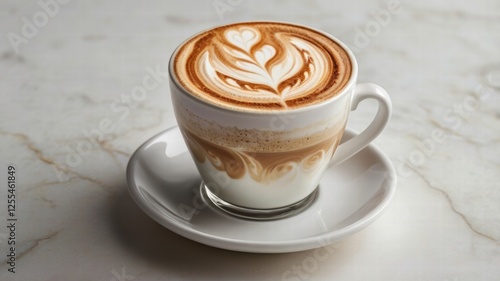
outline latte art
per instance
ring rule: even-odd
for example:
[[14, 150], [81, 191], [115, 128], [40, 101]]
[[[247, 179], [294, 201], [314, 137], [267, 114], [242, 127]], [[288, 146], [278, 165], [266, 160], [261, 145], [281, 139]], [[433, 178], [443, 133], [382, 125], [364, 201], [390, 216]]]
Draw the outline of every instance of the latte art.
[[173, 63], [176, 78], [189, 92], [197, 97], [220, 106], [241, 110], [284, 110], [314, 104], [333, 97], [343, 89], [350, 77], [351, 65], [347, 52], [331, 39], [320, 33], [306, 28], [287, 24], [260, 22], [253, 22], [224, 26], [205, 32], [190, 39], [178, 50]]
[[274, 39], [281, 43], [275, 47], [267, 44], [256, 45], [264, 41], [259, 31], [249, 27], [243, 27], [236, 30], [231, 30], [224, 33], [223, 42], [219, 42], [202, 55], [202, 63], [205, 68], [205, 73], [201, 72], [204, 79], [220, 89], [228, 88], [237, 100], [242, 100], [250, 98], [254, 100], [267, 100], [281, 104], [283, 107], [287, 107], [285, 101], [295, 98], [320, 82], [324, 77], [320, 70], [325, 67], [326, 57], [313, 45], [298, 38], [289, 38], [284, 34], [276, 34]]

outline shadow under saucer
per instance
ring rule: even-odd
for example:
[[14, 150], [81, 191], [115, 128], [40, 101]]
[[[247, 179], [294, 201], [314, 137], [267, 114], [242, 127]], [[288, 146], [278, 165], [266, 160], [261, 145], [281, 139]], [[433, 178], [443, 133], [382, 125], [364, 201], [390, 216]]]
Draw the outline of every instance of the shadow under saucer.
[[[260, 253], [279, 253], [299, 251], [316, 248], [338, 241], [364, 228], [376, 219], [387, 206], [396, 189], [396, 174], [391, 162], [383, 152], [372, 144], [338, 166], [328, 169], [320, 182], [318, 198], [305, 210], [294, 216], [283, 219], [270, 221], [254, 221], [237, 218], [223, 212], [214, 206], [203, 202], [199, 187], [201, 179], [183, 141], [179, 129], [174, 127], [153, 137], [140, 147], [131, 158], [127, 170], [127, 181], [130, 194], [140, 208], [153, 219], [165, 227], [178, 234], [192, 240], [211, 246], [236, 251]], [[347, 139], [356, 133], [346, 130], [345, 135]]]

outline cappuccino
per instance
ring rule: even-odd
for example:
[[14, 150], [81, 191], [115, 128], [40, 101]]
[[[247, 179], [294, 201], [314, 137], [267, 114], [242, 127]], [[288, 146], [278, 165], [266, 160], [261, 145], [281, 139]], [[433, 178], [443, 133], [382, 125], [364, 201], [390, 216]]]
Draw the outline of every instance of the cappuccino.
[[271, 22], [248, 22], [222, 26], [201, 33], [191, 38], [178, 49], [173, 62], [173, 69], [176, 80], [194, 96], [217, 106], [240, 111], [280, 111], [298, 108], [320, 103], [335, 96], [344, 89], [351, 76], [352, 66], [347, 52], [336, 42], [320, 32], [304, 27], [291, 24]]
[[[357, 64], [351, 52], [339, 41], [332, 36], [310, 28], [293, 24], [274, 22], [242, 22], [216, 27], [193, 36], [178, 47], [172, 56], [169, 63], [171, 96], [177, 122], [185, 142], [203, 180], [200, 191], [205, 202], [211, 202], [222, 210], [236, 216], [255, 219], [276, 219], [298, 212], [313, 202], [322, 176], [329, 165], [342, 162], [364, 147], [382, 131], [390, 115], [390, 101], [386, 92], [374, 84], [356, 86]], [[341, 140], [351, 108], [366, 98], [375, 98], [379, 104], [377, 116], [365, 132], [341, 145]], [[336, 159], [331, 159], [338, 147], [341, 150]]]

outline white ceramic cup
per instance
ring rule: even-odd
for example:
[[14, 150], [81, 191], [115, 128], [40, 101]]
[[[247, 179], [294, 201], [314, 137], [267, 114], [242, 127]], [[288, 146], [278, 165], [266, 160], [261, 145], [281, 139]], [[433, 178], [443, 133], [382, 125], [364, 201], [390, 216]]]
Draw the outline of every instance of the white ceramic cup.
[[[335, 96], [323, 102], [295, 109], [273, 112], [249, 112], [233, 110], [217, 106], [194, 96], [178, 82], [172, 65], [177, 52], [173, 53], [170, 62], [170, 80], [171, 96], [177, 121], [193, 159], [204, 182], [201, 186], [205, 199], [226, 212], [236, 216], [259, 220], [282, 218], [304, 209], [315, 198], [320, 180], [327, 168], [339, 164], [355, 154], [365, 147], [382, 132], [391, 115], [391, 101], [386, 91], [378, 85], [366, 83], [356, 84], [358, 69], [356, 59], [350, 50], [340, 41], [331, 35], [318, 31], [337, 43], [346, 51], [351, 61], [352, 73], [346, 86]], [[282, 165], [275, 165], [276, 175], [262, 180], [262, 175], [258, 176], [254, 170], [261, 164], [252, 162], [259, 157], [258, 153], [242, 151], [238, 148], [213, 144], [201, 136], [196, 136], [188, 132], [184, 126], [185, 122], [194, 122], [200, 127], [208, 126], [213, 130], [219, 130], [218, 137], [240, 137], [249, 132], [263, 132], [283, 136], [282, 141], [295, 138], [300, 138], [326, 131], [331, 132], [331, 142], [328, 146], [298, 157], [294, 151], [283, 151], [275, 155], [278, 163], [283, 158]], [[371, 98], [378, 102], [378, 110], [371, 124], [357, 136], [339, 145], [350, 111], [354, 110], [362, 100]], [[241, 170], [236, 177], [229, 167], [238, 165], [243, 164], [246, 168], [241, 176]], [[251, 134], [241, 141], [256, 142], [270, 141]]]

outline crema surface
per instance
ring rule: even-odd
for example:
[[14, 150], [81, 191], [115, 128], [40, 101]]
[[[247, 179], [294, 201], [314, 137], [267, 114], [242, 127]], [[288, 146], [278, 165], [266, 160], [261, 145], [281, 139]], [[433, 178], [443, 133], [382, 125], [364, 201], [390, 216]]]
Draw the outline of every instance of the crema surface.
[[174, 57], [173, 68], [176, 80], [191, 94], [198, 98], [219, 106], [244, 111], [277, 111], [298, 108], [322, 102], [335, 96], [346, 86], [351, 74], [351, 62], [346, 51], [334, 41], [323, 34], [307, 28], [283, 23], [257, 22], [249, 22], [223, 26], [203, 32], [190, 39], [181, 46]]

